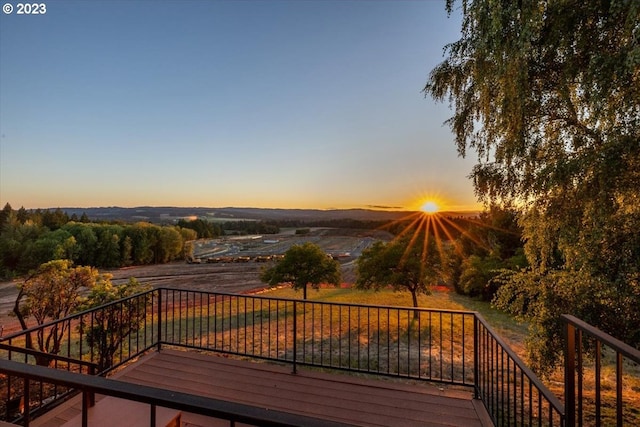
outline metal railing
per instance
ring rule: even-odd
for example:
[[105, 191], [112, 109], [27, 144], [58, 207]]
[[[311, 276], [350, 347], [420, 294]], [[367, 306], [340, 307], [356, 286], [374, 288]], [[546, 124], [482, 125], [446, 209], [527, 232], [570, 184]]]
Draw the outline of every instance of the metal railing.
[[174, 345], [291, 363], [295, 372], [297, 365], [302, 365], [432, 381], [473, 387], [477, 398], [481, 399], [495, 424], [501, 426], [564, 426], [564, 407], [559, 401], [477, 312], [401, 307], [374, 306], [272, 298], [261, 296], [226, 294], [164, 289], [161, 294], [160, 312], [168, 314], [161, 326], [160, 345]]
[[[47, 383], [66, 388], [78, 390], [83, 394], [81, 416], [83, 426], [88, 426], [88, 409], [91, 404], [91, 396], [97, 394], [149, 404], [149, 426], [155, 427], [156, 411], [158, 406], [229, 421], [232, 426], [237, 422], [250, 425], [263, 426], [332, 427], [341, 427], [349, 425], [341, 423], [247, 405], [198, 396], [110, 379], [51, 369], [45, 367], [0, 359], [0, 371], [7, 375], [22, 379], [25, 397], [30, 395], [31, 382], [41, 383], [44, 378]], [[26, 411], [22, 421], [26, 427], [30, 424], [30, 411]]]
[[475, 359], [475, 382], [476, 397], [482, 400], [493, 421], [496, 426], [565, 426], [564, 406], [557, 398], [538, 378], [490, 326], [480, 314], [476, 312], [475, 321], [476, 354]]
[[[476, 397], [482, 400], [494, 423], [499, 426], [574, 426], [568, 412], [566, 419], [564, 406], [542, 383], [477, 312], [334, 303], [276, 298], [257, 295], [244, 295], [160, 288], [3, 338], [0, 342], [0, 354], [6, 359], [35, 364], [43, 358], [24, 349], [28, 334], [41, 337], [56, 328], [65, 332], [56, 357], [91, 364], [102, 375], [150, 350], [171, 346], [210, 351], [289, 363], [295, 371], [300, 365], [453, 384], [473, 388]], [[0, 405], [20, 396], [19, 388], [0, 383]], [[109, 334], [96, 332], [112, 331], [114, 324], [124, 336], [116, 347], [103, 345]], [[33, 402], [56, 398], [57, 394], [30, 399], [32, 410], [39, 408]], [[128, 330], [123, 324], [134, 318], [137, 326]]]
[[[637, 422], [637, 406], [635, 418], [625, 419], [625, 404], [633, 403], [624, 399], [623, 388], [625, 365], [628, 369], [635, 365], [636, 373], [640, 364], [640, 351], [620, 341], [579, 319], [570, 315], [563, 315], [562, 318], [566, 325], [565, 348], [565, 397], [567, 425], [615, 425], [620, 427], [624, 424], [631, 425]], [[614, 365], [614, 374], [605, 376], [604, 370]], [[608, 412], [605, 419], [604, 410]]]
[[[38, 326], [3, 337], [0, 341], [0, 359], [20, 362], [26, 364], [44, 366], [56, 369], [92, 375], [99, 374], [103, 375], [135, 358], [152, 348], [157, 342], [157, 318], [159, 317], [157, 307], [157, 291], [149, 291], [69, 316], [63, 319]], [[31, 412], [35, 414], [42, 412], [72, 396], [76, 392], [44, 380], [33, 382], [28, 394], [24, 394], [22, 380], [8, 375], [0, 375], [0, 419], [9, 420], [20, 420]]]
[[[5, 397], [2, 401], [2, 419], [7, 420], [15, 419], [19, 420], [24, 416], [29, 417], [30, 413], [36, 414], [46, 411], [49, 406], [54, 405], [77, 394], [77, 390], [60, 385], [62, 384], [51, 383], [42, 378], [34, 382], [30, 388], [28, 383], [27, 385], [22, 377], [14, 377], [3, 370], [0, 370], [3, 374], [0, 378], [0, 382], [3, 386], [2, 393]], [[53, 370], [71, 372], [83, 375], [95, 375], [98, 368], [96, 364], [91, 362], [62, 356], [43, 353], [39, 351], [26, 348], [19, 348], [0, 342], [0, 349], [6, 352], [7, 360], [12, 360], [23, 365], [30, 366], [35, 363], [29, 363], [35, 360], [42, 360], [46, 359]], [[30, 410], [25, 411], [25, 402]]]
[[290, 363], [294, 369], [299, 365], [336, 369], [473, 386], [473, 312], [362, 305], [272, 298], [262, 296], [186, 291], [174, 289], [162, 289], [159, 303], [163, 316], [159, 326], [159, 346], [172, 345]]
[[[152, 290], [74, 314], [65, 318], [8, 335], [0, 339], [0, 357], [13, 361], [17, 357], [24, 358], [23, 362], [46, 366], [50, 366], [53, 359], [62, 357], [79, 362], [90, 362], [97, 366], [97, 374], [105, 374], [154, 347], [158, 341], [157, 330], [157, 320], [160, 316], [158, 309], [159, 290]], [[40, 351], [18, 351], [18, 349], [38, 348]]]

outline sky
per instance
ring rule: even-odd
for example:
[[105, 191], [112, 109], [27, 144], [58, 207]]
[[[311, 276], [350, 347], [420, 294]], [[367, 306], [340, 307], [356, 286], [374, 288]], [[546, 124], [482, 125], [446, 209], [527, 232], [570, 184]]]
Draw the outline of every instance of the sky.
[[17, 14], [17, 1], [8, 0], [15, 10], [0, 14], [0, 206], [10, 203], [13, 208], [174, 206], [296, 208], [371, 208], [416, 209], [428, 198], [434, 198], [448, 210], [478, 209], [469, 175], [476, 158], [459, 158], [450, 128], [442, 123], [453, 114], [448, 103], [439, 103], [421, 93], [431, 70], [444, 59], [443, 46], [460, 38], [460, 15], [447, 16], [443, 1], [384, 1], [350, 0], [255, 1], [173, 0], [45, 1], [46, 13], [38, 15]]

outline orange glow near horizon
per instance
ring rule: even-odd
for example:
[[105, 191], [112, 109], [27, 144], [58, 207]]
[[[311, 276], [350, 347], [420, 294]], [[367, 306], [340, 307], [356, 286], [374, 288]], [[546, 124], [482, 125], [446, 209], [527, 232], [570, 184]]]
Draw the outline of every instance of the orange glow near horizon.
[[[451, 206], [444, 202], [445, 198], [441, 197], [430, 196], [421, 198], [416, 205], [420, 208], [393, 222], [391, 227], [402, 224], [400, 230], [395, 232], [394, 240], [408, 237], [408, 245], [404, 256], [408, 256], [412, 249], [418, 247], [421, 254], [423, 266], [427, 265], [430, 257], [437, 256], [443, 261], [446, 257], [446, 253], [449, 249], [455, 253], [461, 254], [462, 248], [457, 242], [457, 238], [462, 235], [481, 247], [487, 248], [487, 244], [478, 236], [473, 233], [473, 226], [487, 227], [478, 218], [473, 216], [452, 218], [448, 216]], [[438, 283], [430, 283], [431, 286]]]

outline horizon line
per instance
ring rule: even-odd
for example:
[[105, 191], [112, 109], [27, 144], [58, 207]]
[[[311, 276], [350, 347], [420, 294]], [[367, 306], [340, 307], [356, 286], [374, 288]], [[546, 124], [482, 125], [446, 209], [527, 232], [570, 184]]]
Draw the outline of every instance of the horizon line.
[[[358, 210], [382, 212], [419, 212], [419, 210], [395, 206], [391, 207], [385, 207], [381, 205], [365, 207], [360, 207], [338, 208], [334, 207], [326, 208], [293, 208], [271, 207], [241, 206], [188, 206], [166, 205], [146, 205], [132, 206], [107, 205], [103, 206], [67, 206], [27, 208], [23, 206], [20, 207], [29, 210], [53, 210], [58, 209], [62, 210], [69, 209], [133, 209], [152, 208], [159, 209], [163, 208], [186, 209], [245, 209], [268, 210], [299, 210], [322, 211], [339, 211]], [[461, 213], [482, 212], [484, 208], [478, 207], [476, 208], [450, 209], [444, 209], [438, 212], [439, 214], [450, 213]], [[12, 209], [17, 210], [13, 206]]]

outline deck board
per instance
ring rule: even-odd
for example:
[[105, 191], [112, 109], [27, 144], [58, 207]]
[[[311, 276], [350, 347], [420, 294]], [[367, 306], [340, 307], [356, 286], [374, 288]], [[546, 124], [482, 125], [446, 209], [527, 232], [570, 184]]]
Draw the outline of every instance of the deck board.
[[[488, 424], [482, 405], [474, 405], [471, 392], [465, 390], [447, 389], [416, 382], [372, 379], [338, 373], [319, 372], [300, 368], [297, 374], [291, 374], [291, 366], [244, 361], [208, 354], [186, 351], [164, 349], [159, 352], [152, 352], [116, 375], [118, 380], [277, 410], [362, 426], [427, 426], [438, 427], [447, 426], [482, 427]], [[226, 421], [216, 420], [198, 415], [185, 413], [182, 417], [182, 426], [187, 427], [212, 427], [228, 425]], [[56, 427], [56, 423], [38, 424], [42, 426]], [[69, 417], [58, 413], [57, 418], [64, 419]]]

